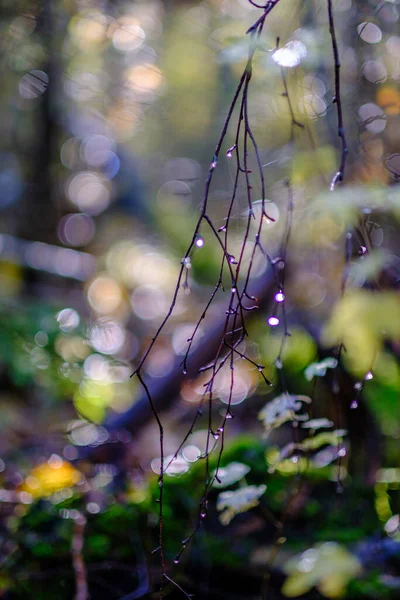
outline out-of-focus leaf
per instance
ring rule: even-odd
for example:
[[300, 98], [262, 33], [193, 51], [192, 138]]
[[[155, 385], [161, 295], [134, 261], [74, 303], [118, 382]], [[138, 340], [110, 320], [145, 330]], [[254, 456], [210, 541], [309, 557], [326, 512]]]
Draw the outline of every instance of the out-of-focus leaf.
[[247, 486], [234, 491], [221, 492], [217, 499], [217, 510], [221, 512], [219, 517], [222, 524], [227, 526], [237, 514], [245, 512], [258, 505], [260, 497], [266, 492], [267, 485], [253, 486]]
[[249, 471], [250, 471], [250, 467], [242, 463], [237, 462], [233, 462], [224, 467], [220, 467], [217, 472], [214, 472], [213, 476], [219, 478], [214, 480], [213, 487], [222, 488], [228, 487], [244, 478]]
[[[319, 448], [325, 445], [331, 445], [336, 446], [342, 442], [342, 436], [338, 435], [335, 430], [332, 432], [323, 432], [311, 437], [307, 438], [301, 442], [298, 446], [304, 450], [314, 450]], [[342, 433], [339, 429], [338, 432]]]
[[291, 395], [286, 392], [266, 404], [264, 408], [259, 413], [258, 417], [264, 424], [267, 433], [271, 430], [278, 427], [284, 423], [290, 421], [299, 421], [308, 419], [308, 415], [302, 415], [296, 414], [302, 407], [303, 403], [311, 403], [311, 399], [307, 396], [301, 395]]
[[328, 446], [324, 448], [312, 456], [312, 460], [313, 466], [317, 469], [321, 469], [329, 465], [333, 462], [339, 457], [339, 453], [338, 446], [334, 445], [335, 446]]
[[359, 560], [343, 546], [334, 542], [327, 542], [315, 546], [292, 558], [285, 564], [285, 571], [288, 576], [282, 588], [282, 592], [285, 596], [294, 598], [302, 595], [317, 586], [321, 593], [329, 598], [337, 598], [343, 595], [350, 580], [360, 575], [362, 568]]
[[376, 249], [368, 254], [360, 258], [355, 262], [350, 265], [349, 273], [348, 277], [351, 281], [353, 285], [361, 285], [366, 281], [370, 281], [376, 278], [380, 273], [390, 262], [390, 257], [387, 253], [380, 249]]
[[[291, 336], [286, 339], [282, 355], [282, 361], [286, 368], [296, 372], [304, 369], [316, 357], [316, 348], [315, 343], [311, 336], [305, 331], [298, 327], [291, 328]], [[280, 350], [281, 342], [281, 337], [277, 335], [270, 335], [264, 342], [265, 348], [264, 353], [266, 360], [273, 363]]]
[[400, 337], [400, 297], [396, 292], [384, 291], [377, 292], [353, 289], [348, 291], [341, 300], [337, 303], [332, 311], [330, 319], [322, 334], [322, 342], [329, 347], [343, 343], [346, 349], [344, 360], [348, 361], [350, 368], [360, 376], [364, 376], [369, 371], [385, 339], [395, 340]]
[[322, 172], [328, 172], [333, 170], [335, 166], [335, 154], [332, 146], [323, 146], [314, 151], [296, 153], [293, 163], [293, 175], [294, 183], [301, 184], [315, 177], [315, 173], [318, 169]]
[[32, 469], [22, 485], [19, 491], [27, 492], [35, 498], [39, 498], [48, 496], [62, 489], [72, 487], [78, 483], [82, 478], [82, 474], [77, 470], [68, 462], [63, 460], [57, 456], [53, 455], [47, 462], [43, 463]]
[[325, 418], [321, 418], [317, 419], [312, 419], [302, 424], [302, 428], [316, 430], [322, 428], [329, 428], [333, 426], [333, 422]]
[[328, 368], [335, 369], [338, 363], [337, 359], [332, 357], [328, 357], [319, 362], [312, 363], [306, 368], [305, 373], [305, 378], [310, 382], [315, 376], [321, 377], [325, 376]]
[[325, 192], [317, 196], [313, 204], [313, 208], [339, 216], [348, 225], [355, 224], [358, 215], [360, 210], [394, 211], [400, 207], [400, 191], [394, 187], [350, 186], [339, 187], [334, 193]]
[[106, 409], [112, 401], [114, 396], [114, 386], [110, 383], [97, 382], [93, 380], [87, 379], [81, 385], [74, 395], [73, 401], [76, 409], [80, 415], [87, 419], [96, 423], [100, 423], [104, 418]]
[[[336, 430], [332, 432], [323, 432], [307, 438], [300, 443], [291, 442], [287, 444], [280, 450], [275, 452], [269, 452], [266, 458], [270, 466], [269, 470], [270, 474], [276, 470], [288, 474], [295, 472], [303, 472], [312, 468], [320, 469], [334, 461], [338, 456], [338, 448], [341, 443], [346, 432], [345, 430]], [[329, 447], [311, 456], [303, 457], [298, 455], [298, 451], [308, 453], [323, 446]], [[296, 455], [290, 458], [296, 451]]]

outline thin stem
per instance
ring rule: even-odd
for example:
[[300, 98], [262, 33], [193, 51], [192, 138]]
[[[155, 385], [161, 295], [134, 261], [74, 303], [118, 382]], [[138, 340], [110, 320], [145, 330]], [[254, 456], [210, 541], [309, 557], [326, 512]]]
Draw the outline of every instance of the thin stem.
[[331, 38], [332, 48], [334, 60], [335, 76], [335, 95], [332, 102], [336, 103], [338, 127], [338, 135], [341, 140], [342, 146], [340, 165], [338, 170], [332, 179], [330, 188], [332, 192], [338, 183], [343, 182], [348, 150], [344, 126], [342, 105], [340, 71], [341, 66], [340, 62], [333, 12], [332, 0], [327, 0], [329, 24], [329, 30]]

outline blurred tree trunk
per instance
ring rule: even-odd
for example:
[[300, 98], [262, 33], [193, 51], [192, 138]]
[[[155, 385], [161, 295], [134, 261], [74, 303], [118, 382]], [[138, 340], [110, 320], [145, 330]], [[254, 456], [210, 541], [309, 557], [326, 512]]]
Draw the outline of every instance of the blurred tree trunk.
[[[57, 239], [57, 224], [59, 213], [56, 204], [54, 183], [52, 175], [52, 164], [57, 154], [57, 127], [55, 118], [57, 75], [58, 68], [57, 61], [60, 54], [57, 48], [54, 24], [54, 17], [55, 3], [50, 0], [44, 0], [38, 18], [37, 32], [42, 38], [46, 53], [46, 60], [41, 69], [48, 77], [48, 83], [47, 88], [38, 100], [39, 104], [37, 115], [37, 122], [33, 125], [36, 129], [31, 152], [32, 156], [30, 184], [26, 188], [19, 210], [20, 210], [17, 234], [22, 238], [54, 243]], [[41, 84], [46, 87], [45, 79]]]

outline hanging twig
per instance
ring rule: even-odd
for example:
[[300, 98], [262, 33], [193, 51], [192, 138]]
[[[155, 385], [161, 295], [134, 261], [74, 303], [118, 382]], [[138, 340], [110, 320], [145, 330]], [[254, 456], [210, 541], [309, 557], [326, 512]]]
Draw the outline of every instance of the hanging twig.
[[334, 22], [332, 0], [328, 0], [328, 9], [329, 29], [331, 40], [334, 60], [335, 76], [335, 94], [332, 102], [336, 104], [338, 125], [338, 135], [341, 140], [342, 145], [340, 165], [331, 182], [330, 188], [332, 192], [337, 185], [343, 181], [347, 157], [348, 151], [344, 126], [341, 93], [340, 70], [341, 66], [336, 36], [335, 24]]
[[[238, 354], [253, 364], [252, 359], [238, 349], [247, 334], [244, 315], [245, 311], [257, 309], [256, 298], [248, 293], [251, 273], [265, 217], [272, 221], [266, 212], [264, 174], [256, 141], [251, 129], [248, 113], [248, 92], [252, 74], [252, 61], [257, 48], [257, 43], [264, 26], [266, 17], [280, 0], [267, 1], [262, 7], [263, 13], [248, 31], [250, 35], [249, 54], [247, 62], [234, 95], [210, 164], [200, 213], [189, 245], [183, 258], [177, 282], [170, 307], [133, 374], [137, 376], [159, 428], [161, 461], [159, 479], [159, 548], [162, 573], [160, 595], [163, 596], [164, 583], [168, 581], [181, 589], [167, 574], [163, 550], [163, 498], [164, 474], [192, 431], [198, 419], [202, 414], [202, 408], [207, 400], [207, 411], [208, 431], [204, 455], [205, 463], [205, 485], [197, 522], [191, 535], [182, 543], [182, 547], [175, 560], [178, 561], [182, 551], [199, 527], [207, 512], [208, 495], [214, 480], [209, 471], [209, 455], [215, 445], [210, 438], [221, 439], [221, 444], [217, 472], [222, 454], [225, 421], [231, 416], [230, 410], [234, 384], [234, 355]], [[164, 430], [154, 401], [142, 373], [143, 366], [170, 318], [173, 312], [182, 283], [186, 284], [185, 270], [191, 259], [191, 254], [203, 225], [208, 225], [221, 251], [221, 264], [218, 278], [211, 295], [188, 341], [188, 347], [182, 363], [183, 373], [187, 374], [189, 354], [200, 324], [205, 317], [219, 290], [223, 288], [223, 274], [226, 269], [232, 282], [226, 314], [215, 352], [210, 364], [210, 377], [205, 386], [205, 390], [189, 431], [168, 465], [164, 462]], [[208, 214], [209, 194], [214, 172], [217, 167], [224, 140], [240, 98], [239, 113], [236, 130], [235, 144], [227, 152], [228, 159], [235, 151], [236, 163], [236, 175], [225, 225], [218, 230]], [[247, 195], [248, 209], [247, 221], [242, 241], [240, 254], [237, 260], [229, 250], [228, 231], [240, 177], [244, 177]], [[251, 171], [248, 164], [249, 142], [253, 147], [257, 162], [262, 192], [262, 212], [259, 218], [255, 240], [248, 265], [246, 269], [244, 285], [240, 290], [240, 281], [245, 249], [251, 233], [251, 224], [255, 217], [252, 206], [252, 192]], [[214, 390], [215, 378], [228, 360], [230, 365], [231, 377], [229, 400], [222, 425], [214, 432], [212, 412], [215, 394]], [[258, 368], [266, 384], [271, 384]], [[239, 149], [241, 138], [243, 139], [243, 150]], [[249, 299], [254, 303], [248, 306]]]

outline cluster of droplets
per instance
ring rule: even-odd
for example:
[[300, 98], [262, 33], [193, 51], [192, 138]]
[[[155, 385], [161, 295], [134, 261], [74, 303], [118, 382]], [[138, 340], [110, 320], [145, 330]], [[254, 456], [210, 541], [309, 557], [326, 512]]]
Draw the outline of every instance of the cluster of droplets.
[[[275, 301], [275, 312], [277, 312], [277, 309], [279, 305], [283, 305], [283, 304], [285, 300], [285, 295], [282, 289], [280, 289], [275, 295], [274, 299]], [[279, 317], [275, 315], [271, 315], [268, 319], [268, 323], [271, 327], [275, 327], [279, 325], [280, 321]]]
[[350, 408], [353, 409], [357, 409], [358, 407], [360, 398], [366, 381], [370, 381], [374, 378], [374, 374], [371, 370], [367, 372], [362, 381], [358, 381], [354, 384], [354, 388], [356, 392], [356, 395], [352, 402], [351, 401]]

